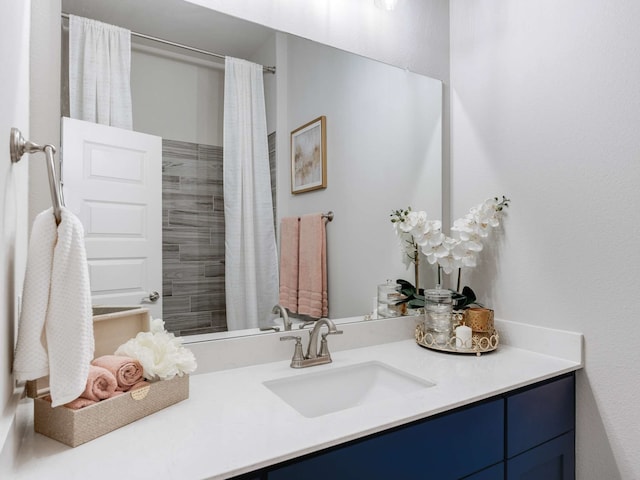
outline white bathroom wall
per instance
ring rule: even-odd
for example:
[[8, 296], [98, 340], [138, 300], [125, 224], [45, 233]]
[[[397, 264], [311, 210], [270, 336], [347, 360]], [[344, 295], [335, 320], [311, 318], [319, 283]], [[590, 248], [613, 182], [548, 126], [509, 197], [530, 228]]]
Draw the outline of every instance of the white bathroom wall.
[[[276, 131], [277, 119], [277, 74], [265, 73], [263, 77], [264, 79], [264, 90], [267, 121], [267, 131], [269, 134]], [[276, 39], [277, 33], [273, 33], [254, 54], [245, 59], [255, 62], [264, 66], [273, 66], [277, 64], [276, 55]]]
[[502, 232], [496, 238], [494, 250], [481, 253], [481, 265], [464, 283], [471, 282], [482, 300], [494, 307], [501, 318], [585, 333], [586, 369], [578, 375], [577, 404], [577, 477], [581, 480], [640, 479], [640, 422], [638, 368], [640, 361], [638, 313], [640, 309], [639, 242], [640, 236], [640, 134], [640, 29], [640, 3], [633, 0], [610, 2], [591, 0], [451, 0], [452, 208], [453, 218], [463, 215], [469, 207], [490, 195], [505, 194], [513, 200]]
[[227, 14], [255, 22], [278, 30], [356, 53], [436, 78], [446, 80], [449, 72], [448, 45], [448, 0], [399, 0], [396, 9], [390, 13], [375, 7], [373, 0], [193, 0], [186, 0], [192, 3], [202, 5]]
[[0, 54], [3, 64], [0, 80], [0, 182], [2, 194], [0, 198], [0, 292], [0, 475], [9, 466], [18, 443], [18, 433], [14, 421], [19, 392], [14, 390], [14, 382], [12, 372], [12, 362], [19, 304], [18, 299], [22, 285], [26, 255], [28, 198], [27, 183], [29, 164], [28, 154], [19, 164], [12, 164], [9, 155], [9, 134], [12, 127], [18, 127], [28, 139], [31, 133], [29, 122], [29, 83], [29, 63], [30, 1], [20, 0], [3, 1], [0, 17]]
[[133, 129], [140, 132], [157, 135], [167, 139], [209, 145], [222, 145], [224, 66], [220, 63], [194, 60], [187, 56], [179, 54], [167, 54], [162, 49], [146, 47], [142, 49], [134, 46], [132, 50], [131, 69], [132, 106], [133, 114]]

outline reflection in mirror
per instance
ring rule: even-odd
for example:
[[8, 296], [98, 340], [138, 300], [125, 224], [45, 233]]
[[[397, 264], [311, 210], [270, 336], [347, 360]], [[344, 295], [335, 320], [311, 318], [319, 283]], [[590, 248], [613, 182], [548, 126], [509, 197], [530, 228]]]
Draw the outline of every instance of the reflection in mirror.
[[[409, 206], [426, 211], [433, 218], [441, 218], [441, 83], [436, 80], [176, 0], [136, 1], [62, 0], [63, 12], [84, 16], [195, 47], [243, 58], [265, 65], [275, 65], [278, 73], [264, 75], [276, 224], [283, 217], [334, 211], [334, 220], [327, 225], [328, 293], [329, 317], [361, 319], [373, 309], [377, 286], [388, 279], [405, 278], [413, 282], [413, 272], [405, 267], [389, 216], [392, 210]], [[224, 222], [222, 206], [222, 120], [223, 66], [207, 58], [133, 37], [132, 82], [134, 130], [163, 137], [163, 317], [168, 328], [183, 335], [219, 332], [220, 338], [235, 334], [226, 332], [224, 278]], [[290, 132], [320, 116], [326, 116], [327, 188], [295, 195], [291, 193], [289, 140]], [[434, 286], [436, 274], [425, 267], [421, 273], [421, 286]], [[267, 310], [264, 321], [268, 325], [275, 316]], [[145, 11], [153, 4], [154, 12]]]

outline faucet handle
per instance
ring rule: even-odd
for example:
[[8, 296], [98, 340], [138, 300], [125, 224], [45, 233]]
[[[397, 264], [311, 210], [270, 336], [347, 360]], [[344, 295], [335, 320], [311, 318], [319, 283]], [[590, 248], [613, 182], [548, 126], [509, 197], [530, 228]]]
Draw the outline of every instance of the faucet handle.
[[328, 344], [327, 337], [328, 335], [337, 334], [341, 334], [344, 332], [340, 330], [336, 330], [334, 331], [330, 331], [321, 334], [321, 340], [320, 351], [318, 354], [319, 357], [329, 357], [330, 359], [330, 353], [328, 349]]
[[280, 337], [280, 341], [292, 340], [296, 341], [294, 352], [291, 362], [291, 368], [300, 368], [304, 359], [304, 356], [302, 348], [301, 337], [297, 336], [288, 335]]
[[296, 336], [289, 335], [285, 336], [281, 336], [279, 341], [294, 340], [298, 343], [301, 343], [301, 338], [300, 336]]

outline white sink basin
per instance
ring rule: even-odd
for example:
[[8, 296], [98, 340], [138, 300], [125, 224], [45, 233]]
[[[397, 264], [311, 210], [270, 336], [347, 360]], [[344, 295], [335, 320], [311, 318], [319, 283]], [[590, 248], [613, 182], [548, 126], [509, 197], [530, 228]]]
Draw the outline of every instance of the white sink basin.
[[411, 375], [378, 361], [372, 361], [354, 365], [319, 371], [263, 382], [264, 385], [305, 417], [315, 417], [365, 404], [377, 402], [387, 399], [400, 397], [436, 385], [431, 382]]

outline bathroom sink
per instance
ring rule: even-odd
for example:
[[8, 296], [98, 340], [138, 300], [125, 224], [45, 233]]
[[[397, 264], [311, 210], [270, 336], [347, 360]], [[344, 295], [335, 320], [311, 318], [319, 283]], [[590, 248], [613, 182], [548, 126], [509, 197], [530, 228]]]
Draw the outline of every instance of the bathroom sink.
[[392, 398], [396, 398], [434, 386], [432, 382], [411, 375], [378, 361], [373, 361], [315, 372], [263, 382], [266, 387], [305, 417], [315, 417], [365, 404], [373, 403]]

